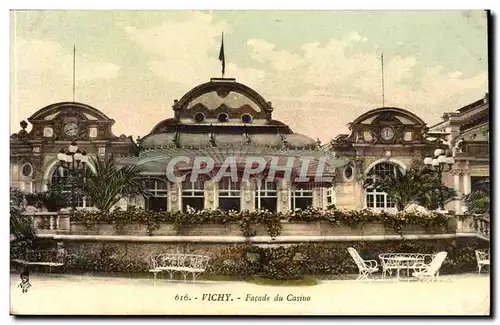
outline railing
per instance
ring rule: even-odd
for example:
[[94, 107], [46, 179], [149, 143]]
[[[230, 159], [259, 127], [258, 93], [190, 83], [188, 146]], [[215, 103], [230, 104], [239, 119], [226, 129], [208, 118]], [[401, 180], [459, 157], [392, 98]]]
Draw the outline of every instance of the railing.
[[472, 233], [477, 235], [487, 240], [491, 239], [490, 238], [490, 221], [489, 216], [479, 215], [471, 215], [467, 216], [458, 216], [457, 223], [457, 233], [464, 234], [468, 234]]
[[[47, 234], [72, 233], [79, 234], [78, 230], [71, 228], [77, 226], [77, 224], [71, 225], [70, 219], [70, 214], [66, 213], [29, 211], [25, 211], [25, 215], [30, 216], [33, 221], [33, 225], [39, 234]], [[479, 215], [456, 215], [456, 235], [459, 237], [465, 237], [476, 236], [486, 240], [490, 240], [490, 223], [489, 216]], [[304, 235], [304, 227], [303, 223], [298, 223], [298, 228], [290, 230], [293, 232], [297, 231], [297, 235]], [[370, 235], [370, 232], [363, 232], [358, 229], [358, 233], [347, 234], [343, 233], [341, 235], [354, 236], [363, 236]], [[330, 236], [336, 235], [335, 227], [332, 233], [327, 234]], [[455, 230], [450, 230], [449, 235], [455, 233]], [[211, 236], [213, 234], [204, 234], [207, 236]], [[106, 225], [100, 225], [101, 228]], [[437, 235], [429, 233], [428, 235]], [[111, 233], [108, 235], [112, 235], [115, 233]], [[221, 225], [222, 229], [225, 226]]]
[[69, 215], [65, 214], [60, 214], [56, 212], [26, 212], [25, 215], [31, 217], [34, 227], [38, 233], [47, 233], [70, 232], [70, 219]]
[[482, 236], [483, 235], [489, 239], [490, 237], [490, 223], [489, 216], [478, 216], [474, 218], [474, 227], [478, 233], [479, 232]]

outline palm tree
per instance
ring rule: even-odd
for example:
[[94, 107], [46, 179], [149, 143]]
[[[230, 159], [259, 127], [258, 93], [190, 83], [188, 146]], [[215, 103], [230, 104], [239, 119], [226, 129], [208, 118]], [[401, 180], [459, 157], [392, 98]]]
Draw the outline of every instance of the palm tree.
[[489, 179], [478, 184], [478, 188], [474, 190], [469, 194], [465, 195], [464, 202], [467, 208], [467, 212], [474, 214], [490, 214], [490, 184]]
[[23, 193], [18, 189], [10, 188], [10, 234], [17, 240], [23, 240], [32, 241], [35, 237], [36, 234], [31, 218], [22, 214], [25, 208], [25, 197]]
[[83, 194], [93, 202], [94, 206], [102, 211], [108, 212], [121, 198], [139, 195], [147, 196], [142, 176], [135, 166], [119, 166], [112, 157], [107, 157], [103, 159], [91, 159], [90, 163], [95, 167], [95, 173], [88, 169], [86, 171], [82, 189]]
[[443, 200], [445, 201], [455, 196], [455, 191], [443, 185], [441, 181], [433, 171], [427, 168], [412, 168], [404, 172], [396, 168], [396, 173], [388, 175], [382, 178], [371, 175], [364, 182], [364, 188], [371, 187], [387, 193], [390, 198], [395, 201], [395, 204], [398, 211], [403, 211], [409, 204], [418, 204], [430, 210], [436, 209], [439, 205], [440, 191], [443, 193]]

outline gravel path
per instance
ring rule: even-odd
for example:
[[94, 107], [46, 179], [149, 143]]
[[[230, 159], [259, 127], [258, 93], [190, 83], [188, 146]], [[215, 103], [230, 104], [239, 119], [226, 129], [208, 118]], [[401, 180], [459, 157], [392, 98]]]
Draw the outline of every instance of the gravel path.
[[321, 281], [319, 285], [304, 287], [265, 286], [243, 282], [209, 281], [193, 283], [171, 282], [160, 279], [154, 287], [153, 280], [69, 275], [54, 275], [32, 274], [30, 280], [32, 286], [27, 293], [22, 293], [18, 285], [20, 281], [17, 274], [11, 274], [11, 314], [87, 314], [98, 315], [105, 314], [124, 315], [151, 314], [200, 315], [204, 314], [231, 315], [419, 315], [487, 315], [489, 311], [490, 284], [488, 275], [466, 274], [441, 277], [439, 282], [427, 283], [386, 280], [376, 280], [370, 283], [347, 280]]

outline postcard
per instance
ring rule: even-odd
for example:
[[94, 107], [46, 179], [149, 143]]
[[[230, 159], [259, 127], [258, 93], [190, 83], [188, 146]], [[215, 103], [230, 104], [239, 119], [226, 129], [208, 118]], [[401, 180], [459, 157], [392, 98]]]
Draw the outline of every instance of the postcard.
[[183, 315], [380, 316], [463, 315], [490, 316], [490, 127], [488, 11], [91, 11], [11, 10], [10, 187], [10, 315]]

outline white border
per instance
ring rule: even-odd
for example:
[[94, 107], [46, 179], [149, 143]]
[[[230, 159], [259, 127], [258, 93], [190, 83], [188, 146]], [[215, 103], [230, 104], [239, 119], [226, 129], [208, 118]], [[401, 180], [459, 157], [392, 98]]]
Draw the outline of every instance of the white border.
[[[393, 1], [381, 1], [373, 2], [365, 0], [355, 0], [333, 3], [322, 0], [296, 1], [286, 1], [274, 2], [258, 0], [244, 3], [239, 2], [219, 1], [202, 2], [198, 0], [186, 0], [169, 4], [162, 8], [157, 5], [163, 2], [151, 0], [133, 1], [111, 1], [107, 2], [91, 0], [83, 1], [44, 1], [42, 6], [39, 1], [20, 1], [4, 1], [0, 17], [0, 24], [3, 28], [1, 33], [2, 43], [6, 45], [2, 52], [1, 69], [0, 74], [3, 78], [2, 86], [2, 95], [4, 110], [9, 107], [10, 90], [9, 86], [10, 80], [9, 73], [10, 69], [9, 52], [9, 31], [10, 15], [8, 9], [18, 8], [27, 9], [107, 9], [111, 10], [124, 9], [235, 9], [333, 9], [341, 10], [346, 9], [423, 9], [443, 10], [448, 9], [482, 9], [489, 8], [496, 9], [500, 2], [491, 0], [461, 1], [444, 1], [440, 2], [425, 0], [411, 2]], [[8, 190], [9, 176], [7, 167], [8, 159], [3, 159], [2, 178], [3, 187], [5, 192], [0, 197], [0, 206], [6, 209], [8, 205]], [[9, 299], [5, 293], [10, 292], [9, 269], [3, 266], [1, 276], [7, 289], [3, 291], [3, 302], [9, 303]], [[2, 237], [6, 243], [2, 248], [2, 260], [7, 262], [9, 253], [8, 226], [4, 224]], [[109, 324], [110, 322], [123, 323], [123, 319], [108, 319], [104, 320], [90, 319], [93, 324]], [[3, 136], [5, 140], [11, 135], [9, 119], [4, 118], [0, 121], [5, 125], [0, 129], [10, 133]], [[2, 324], [13, 323], [14, 318], [7, 316], [6, 310], [9, 306], [2, 312]], [[204, 323], [209, 322], [217, 322], [234, 321], [234, 319], [205, 319], [197, 321]], [[9, 149], [7, 140], [0, 142], [0, 150], [7, 155]], [[359, 322], [359, 320], [350, 320], [332, 319], [336, 323], [342, 323], [349, 324]], [[277, 319], [268, 320], [260, 319], [251, 322], [264, 323], [268, 321], [273, 323], [289, 320]], [[38, 319], [39, 323], [53, 324], [53, 319]], [[438, 322], [438, 320], [426, 319], [418, 322], [432, 323]], [[175, 319], [164, 319], [160, 322], [177, 323]], [[500, 115], [496, 114], [494, 123], [498, 125]], [[497, 191], [494, 201], [499, 202], [500, 195]], [[495, 44], [498, 44], [498, 33], [495, 33]], [[127, 322], [139, 324], [143, 321], [128, 321]], [[26, 323], [31, 323], [31, 320], [25, 320]], [[4, 218], [4, 222], [8, 222], [8, 218]], [[453, 318], [449, 322], [456, 322]], [[70, 322], [67, 320], [59, 323]], [[495, 144], [499, 140], [495, 138]], [[73, 322], [79, 321], [74, 318]], [[496, 310], [498, 314], [498, 304]]]

